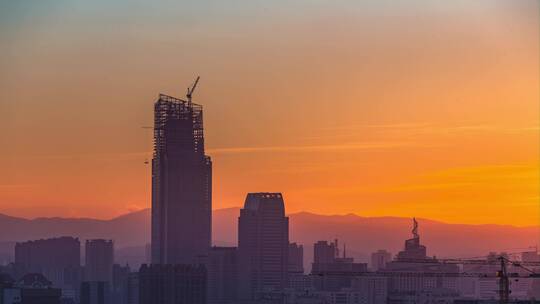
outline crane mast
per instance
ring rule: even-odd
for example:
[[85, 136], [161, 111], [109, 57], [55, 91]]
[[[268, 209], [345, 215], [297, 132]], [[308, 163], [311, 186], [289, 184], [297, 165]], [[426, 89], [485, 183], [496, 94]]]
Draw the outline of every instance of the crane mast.
[[497, 274], [499, 278], [499, 291], [498, 289], [499, 297], [499, 303], [501, 304], [505, 304], [509, 302], [510, 291], [509, 284], [509, 279], [506, 264], [507, 263], [506, 259], [502, 256], [498, 258], [500, 262], [500, 269]]

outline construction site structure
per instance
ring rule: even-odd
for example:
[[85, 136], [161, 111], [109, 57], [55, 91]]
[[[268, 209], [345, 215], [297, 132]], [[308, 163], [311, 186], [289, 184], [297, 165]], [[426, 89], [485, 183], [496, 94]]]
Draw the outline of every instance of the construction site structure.
[[188, 264], [195, 263], [198, 257], [205, 255], [211, 246], [212, 174], [212, 163], [210, 157], [205, 155], [203, 127], [203, 109], [201, 105], [192, 103], [192, 95], [198, 82], [199, 76], [194, 85], [188, 89], [187, 101], [164, 94], [160, 94], [154, 105], [154, 149], [152, 161], [152, 225], [151, 246], [152, 264]]

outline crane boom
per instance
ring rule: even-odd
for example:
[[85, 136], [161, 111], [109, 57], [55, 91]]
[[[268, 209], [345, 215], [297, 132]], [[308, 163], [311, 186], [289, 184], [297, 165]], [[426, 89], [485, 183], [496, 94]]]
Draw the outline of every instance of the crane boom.
[[188, 104], [191, 105], [192, 95], [195, 90], [200, 78], [198, 75], [194, 83], [191, 87], [188, 87], [186, 96], [187, 98]]

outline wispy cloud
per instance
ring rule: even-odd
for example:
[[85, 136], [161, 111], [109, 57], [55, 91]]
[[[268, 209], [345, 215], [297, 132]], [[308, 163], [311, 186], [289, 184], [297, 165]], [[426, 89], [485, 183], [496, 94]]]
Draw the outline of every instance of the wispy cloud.
[[[270, 152], [317, 152], [343, 150], [357, 150], [386, 149], [410, 146], [418, 146], [417, 143], [410, 141], [389, 141], [387, 142], [375, 142], [353, 143], [339, 144], [317, 145], [292, 145], [288, 146], [284, 145], [270, 146], [252, 146], [230, 147], [209, 148], [205, 151], [211, 155], [224, 154], [257, 153]], [[24, 156], [27, 158], [33, 159], [56, 160], [66, 160], [89, 159], [111, 161], [133, 160], [151, 158], [152, 152], [149, 151], [145, 152], [105, 153], [94, 153], [43, 155]]]
[[539, 175], [537, 164], [514, 164], [512, 165], [494, 165], [463, 167], [452, 168], [418, 176], [418, 180], [409, 184], [399, 185], [382, 189], [383, 192], [404, 192], [423, 191], [464, 188], [490, 189], [493, 187], [511, 187], [530, 190], [533, 186], [537, 186]]
[[[372, 130], [383, 133], [395, 133], [397, 132], [410, 135], [431, 134], [453, 134], [460, 133], [483, 132], [515, 133], [536, 132], [540, 131], [540, 126], [536, 123], [520, 126], [510, 126], [490, 124], [462, 124], [446, 125], [426, 122], [412, 123], [402, 122], [404, 123], [384, 124], [347, 125], [326, 127], [321, 129], [322, 132], [332, 131], [333, 132], [346, 132], [348, 131], [357, 133], [363, 130]], [[335, 134], [328, 134], [333, 136]]]
[[417, 144], [413, 142], [399, 142], [375, 142], [357, 143], [330, 145], [318, 145], [292, 146], [273, 146], [251, 147], [237, 147], [217, 148], [207, 149], [208, 153], [216, 154], [252, 153], [263, 152], [315, 152], [324, 151], [347, 150], [359, 150], [380, 149], [384, 149], [409, 146], [413, 146]]
[[457, 188], [466, 187], [475, 185], [474, 183], [466, 182], [450, 182], [446, 183], [430, 183], [414, 184], [404, 185], [386, 188], [381, 190], [384, 192], [411, 192], [418, 191], [433, 190], [437, 190]]
[[32, 155], [24, 155], [24, 159], [43, 160], [72, 160], [85, 159], [104, 160], [109, 161], [113, 160], [117, 161], [126, 160], [134, 160], [141, 159], [145, 157], [151, 157], [152, 153], [151, 151], [143, 152], [129, 152], [107, 153], [84, 153], [62, 154], [54, 154]]
[[433, 125], [430, 123], [424, 122], [422, 123], [405, 123], [383, 124], [361, 124], [341, 125], [337, 125], [321, 128], [322, 131], [330, 131], [351, 130], [359, 130], [367, 128], [380, 129], [409, 129], [425, 127]]

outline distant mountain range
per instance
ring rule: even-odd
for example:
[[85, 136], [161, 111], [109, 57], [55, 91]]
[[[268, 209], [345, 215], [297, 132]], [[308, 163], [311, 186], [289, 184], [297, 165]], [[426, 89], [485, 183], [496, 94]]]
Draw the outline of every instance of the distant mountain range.
[[[129, 261], [130, 255], [144, 255], [143, 245], [149, 243], [150, 233], [150, 210], [146, 209], [108, 220], [100, 220], [84, 218], [38, 218], [30, 220], [0, 214], [0, 262], [11, 259], [14, 242], [59, 236], [75, 236], [82, 240], [90, 238], [106, 238], [114, 240], [120, 256]], [[412, 220], [408, 218], [390, 217], [363, 217], [351, 214], [347, 215], [322, 215], [303, 212], [290, 214], [290, 240], [304, 245], [305, 260], [311, 262], [313, 243], [319, 240], [332, 240], [338, 237], [340, 244], [346, 244], [346, 253], [362, 261], [367, 261], [370, 253], [379, 249], [386, 249], [395, 254], [402, 249], [404, 240], [411, 237]], [[428, 254], [443, 257], [473, 257], [486, 255], [489, 251], [502, 251], [513, 252], [524, 251], [527, 247], [537, 245], [540, 239], [540, 227], [518, 227], [506, 225], [476, 225], [450, 224], [424, 219], [419, 219], [421, 242], [428, 247]], [[235, 246], [237, 242], [237, 227], [239, 208], [214, 210], [213, 219], [214, 244], [220, 246]]]

